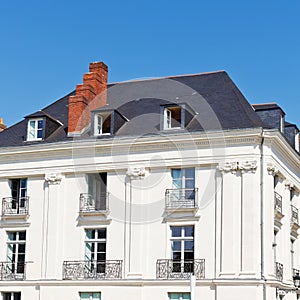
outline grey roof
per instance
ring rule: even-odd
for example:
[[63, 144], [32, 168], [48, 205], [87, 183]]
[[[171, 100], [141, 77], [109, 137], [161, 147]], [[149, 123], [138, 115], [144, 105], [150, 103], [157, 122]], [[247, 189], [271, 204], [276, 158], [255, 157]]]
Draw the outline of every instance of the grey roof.
[[[118, 136], [156, 134], [160, 134], [161, 106], [174, 103], [181, 104], [186, 104], [186, 109], [192, 118], [184, 130], [191, 132], [197, 131], [210, 130], [264, 127], [263, 122], [224, 70], [216, 72], [190, 75], [177, 76], [109, 84], [108, 91], [106, 110], [116, 110], [128, 120], [114, 135]], [[72, 92], [36, 113], [26, 117], [32, 117], [43, 113], [54, 120], [58, 120], [62, 125], [45, 140], [36, 142], [26, 142], [27, 119], [25, 119], [0, 133], [0, 146], [8, 146], [27, 145], [31, 143], [53, 143], [67, 139], [68, 115], [68, 99]]]

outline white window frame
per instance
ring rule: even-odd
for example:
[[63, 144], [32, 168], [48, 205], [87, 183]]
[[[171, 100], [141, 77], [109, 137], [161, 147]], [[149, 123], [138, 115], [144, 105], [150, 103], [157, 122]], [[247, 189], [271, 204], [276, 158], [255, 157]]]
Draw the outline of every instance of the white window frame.
[[3, 297], [7, 296], [11, 296], [10, 297], [11, 300], [15, 300], [15, 294], [16, 294], [20, 295], [20, 298], [18, 299], [21, 299], [21, 292], [2, 292], [2, 299], [6, 299]]
[[[174, 105], [172, 106], [168, 106], [164, 107], [163, 118], [163, 129], [166, 130], [174, 129], [178, 129], [182, 128], [182, 106], [180, 105]], [[179, 126], [172, 126], [172, 108], [176, 108], [180, 109], [180, 114], [181, 114], [180, 118], [180, 122]]]
[[[27, 132], [27, 141], [41, 140], [43, 139], [44, 123], [44, 119], [42, 118], [37, 118], [33, 119], [29, 119], [28, 121]], [[39, 121], [42, 121], [42, 127], [40, 128], [38, 127], [39, 123]], [[41, 130], [42, 136], [43, 137], [38, 137], [38, 134]], [[32, 129], [31, 124], [34, 123], [34, 127]]]

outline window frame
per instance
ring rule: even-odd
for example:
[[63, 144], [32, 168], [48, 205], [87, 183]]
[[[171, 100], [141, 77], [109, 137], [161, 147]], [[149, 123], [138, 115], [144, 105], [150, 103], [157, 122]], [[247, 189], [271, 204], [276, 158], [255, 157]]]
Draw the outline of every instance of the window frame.
[[[8, 299], [13, 300], [21, 300], [21, 292], [7, 292], [3, 291], [5, 292], [1, 292], [2, 298], [3, 300], [7, 300], [7, 298], [4, 298], [10, 296], [10, 298]], [[15, 299], [16, 294], [18, 296], [20, 297], [17, 299]]]
[[[96, 112], [94, 115], [93, 122], [94, 120], [94, 126], [93, 131], [94, 129], [94, 136], [100, 136], [111, 135], [112, 133], [112, 121], [113, 115], [112, 117], [113, 112], [106, 112], [102, 113]], [[103, 125], [107, 122], [109, 122], [109, 132], [104, 132], [103, 134]]]
[[[191, 298], [191, 294], [188, 292], [169, 292], [168, 295], [168, 299], [171, 300], [190, 300]], [[177, 296], [178, 294], [178, 297], [176, 298], [170, 298], [173, 296]], [[188, 296], [188, 298], [185, 297]]]
[[[88, 299], [89, 300], [101, 300], [101, 292], [79, 292], [80, 300]], [[89, 298], [85, 298], [81, 297], [85, 294], [88, 294], [89, 296]], [[97, 293], [97, 296], [100, 296], [96, 298], [96, 297], [93, 296], [96, 295]]]
[[[162, 115], [163, 120], [162, 121], [162, 129], [165, 130], [171, 130], [182, 129], [186, 126], [184, 126], [185, 122], [184, 123], [185, 118], [184, 109], [185, 108], [183, 104], [169, 104], [171, 105], [166, 105], [161, 108], [163, 108]], [[179, 115], [180, 113], [180, 119], [179, 121], [174, 118], [172, 118], [173, 113], [174, 114], [173, 110], [175, 109], [179, 109], [180, 110]], [[172, 126], [172, 124], [175, 120], [176, 124], [177, 122], [179, 126]]]
[[[45, 121], [44, 118], [33, 118], [28, 120], [27, 129], [27, 141], [34, 141], [43, 140], [44, 138], [44, 125]], [[42, 122], [41, 125], [41, 127], [39, 127], [39, 123], [40, 121]], [[34, 123], [34, 127], [31, 127], [31, 123]], [[41, 137], [39, 137], [39, 132], [41, 132]], [[33, 135], [32, 133], [33, 131]]]

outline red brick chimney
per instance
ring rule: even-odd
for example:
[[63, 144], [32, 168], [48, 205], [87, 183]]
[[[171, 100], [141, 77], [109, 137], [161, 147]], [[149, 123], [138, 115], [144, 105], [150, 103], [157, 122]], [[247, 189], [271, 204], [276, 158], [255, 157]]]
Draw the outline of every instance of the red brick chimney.
[[69, 97], [68, 118], [68, 135], [75, 135], [81, 133], [84, 128], [90, 123], [91, 111], [106, 104], [107, 93], [107, 89], [108, 67], [102, 62], [94, 62], [89, 65], [89, 72], [84, 74], [83, 79], [83, 84], [76, 85], [76, 94]]
[[4, 130], [5, 128], [6, 130], [6, 126], [4, 124], [3, 118], [0, 118], [0, 132]]

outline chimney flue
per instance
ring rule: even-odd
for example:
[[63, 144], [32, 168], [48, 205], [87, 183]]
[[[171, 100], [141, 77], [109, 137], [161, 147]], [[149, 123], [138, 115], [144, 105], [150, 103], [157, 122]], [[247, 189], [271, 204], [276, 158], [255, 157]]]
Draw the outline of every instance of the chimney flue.
[[5, 126], [3, 118], [0, 118], [0, 132], [4, 130], [5, 128], [6, 130], [6, 124]]
[[76, 135], [80, 134], [85, 127], [89, 124], [90, 120], [90, 112], [93, 110], [106, 104], [107, 89], [108, 67], [102, 62], [94, 62], [89, 65], [89, 72], [83, 75], [83, 84], [76, 85], [76, 94], [69, 97], [68, 126], [68, 136]]

